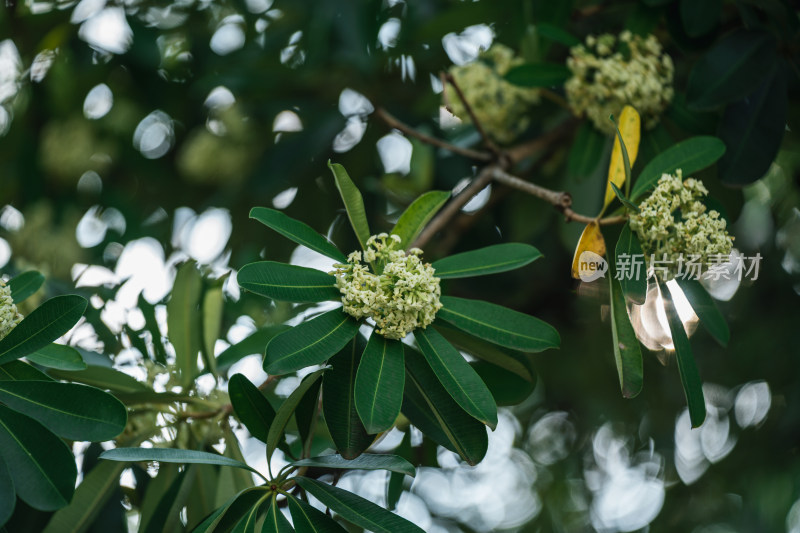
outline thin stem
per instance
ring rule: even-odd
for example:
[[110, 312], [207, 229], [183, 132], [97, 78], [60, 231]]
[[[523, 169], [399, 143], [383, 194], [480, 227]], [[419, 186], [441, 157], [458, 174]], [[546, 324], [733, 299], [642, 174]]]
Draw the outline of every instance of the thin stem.
[[472, 107], [466, 98], [462, 90], [455, 80], [452, 74], [448, 73], [445, 73], [444, 77], [447, 82], [449, 82], [462, 102], [473, 123], [474, 126], [481, 136], [487, 148], [494, 154], [499, 157], [502, 155], [502, 151], [489, 136], [478, 119]]

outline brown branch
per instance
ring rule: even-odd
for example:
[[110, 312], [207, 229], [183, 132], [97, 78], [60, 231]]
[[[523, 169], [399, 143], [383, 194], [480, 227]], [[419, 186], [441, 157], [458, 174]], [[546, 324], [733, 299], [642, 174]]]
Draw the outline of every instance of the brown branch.
[[468, 148], [463, 148], [449, 143], [435, 137], [424, 134], [402, 122], [383, 108], [377, 108], [375, 114], [390, 127], [398, 130], [421, 141], [469, 158], [480, 161], [487, 162], [491, 161], [493, 158], [492, 154], [486, 152], [473, 150]]
[[456, 82], [452, 74], [448, 73], [445, 73], [444, 78], [453, 88], [464, 106], [472, 121], [474, 126], [481, 136], [487, 148], [499, 158], [503, 156], [503, 152], [488, 135], [475, 114], [473, 108], [467, 100], [463, 92], [460, 87]]

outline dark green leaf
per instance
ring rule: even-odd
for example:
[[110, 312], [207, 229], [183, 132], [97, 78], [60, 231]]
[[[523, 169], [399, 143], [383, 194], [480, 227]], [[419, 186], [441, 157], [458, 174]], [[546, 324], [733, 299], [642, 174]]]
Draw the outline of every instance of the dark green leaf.
[[626, 208], [635, 213], [639, 213], [639, 208], [626, 198], [624, 194], [613, 182], [609, 181], [609, 184], [617, 198]]
[[357, 333], [359, 326], [358, 322], [338, 308], [337, 308], [294, 327], [274, 337], [267, 346], [264, 368], [267, 373], [278, 375], [290, 373], [312, 365], [320, 364], [343, 348]]
[[[263, 498], [250, 508], [232, 530], [232, 533], [256, 533], [256, 527], [261, 509], [265, 504], [268, 511], [272, 503], [274, 503], [274, 499]], [[270, 525], [268, 522], [264, 522], [260, 533], [265, 533], [270, 531]], [[273, 507], [277, 507], [275, 504]]]
[[528, 398], [535, 388], [535, 384], [522, 378], [516, 374], [481, 360], [470, 363], [473, 368], [480, 377], [490, 391], [495, 401], [498, 406], [509, 406], [516, 405]]
[[259, 472], [242, 462], [221, 455], [201, 451], [169, 448], [116, 448], [102, 452], [100, 459], [128, 462], [149, 462], [153, 461], [169, 463], [186, 464], [204, 464], [235, 467], [248, 470], [261, 476]]
[[155, 306], [147, 301], [141, 293], [138, 298], [138, 307], [142, 312], [145, 322], [145, 328], [150, 332], [154, 348], [155, 361], [162, 365], [166, 365], [166, 350], [162, 339], [162, 335], [155, 314]]
[[284, 325], [277, 325], [260, 328], [241, 341], [228, 347], [217, 356], [217, 371], [224, 371], [229, 369], [232, 365], [248, 355], [259, 354], [263, 354], [269, 341], [278, 334], [290, 328]]
[[207, 516], [217, 508], [216, 501], [216, 495], [219, 482], [219, 472], [224, 470], [212, 465], [192, 465], [195, 472], [195, 478], [189, 494], [187, 498], [190, 504], [186, 506], [187, 520], [186, 525], [190, 530], [200, 523]]
[[26, 381], [0, 381], [0, 400], [9, 407], [26, 415], [40, 422], [58, 435], [71, 440], [88, 441], [103, 441], [112, 439], [121, 433], [127, 421], [127, 412], [125, 406], [118, 400], [107, 393], [95, 388], [76, 384], [51, 381], [34, 382]]
[[116, 393], [128, 393], [151, 392], [153, 391], [145, 384], [138, 381], [129, 375], [109, 367], [97, 366], [90, 366], [84, 370], [76, 371], [48, 370], [48, 374], [59, 379], [79, 382]]
[[479, 463], [485, 455], [488, 447], [488, 436], [485, 426], [462, 410], [441, 384], [424, 357], [413, 349], [406, 347], [405, 359], [407, 374], [403, 412], [408, 419], [426, 435], [444, 447], [458, 454], [471, 465]]
[[324, 483], [317, 480], [303, 477], [299, 477], [295, 479], [299, 486], [314, 496], [332, 510], [354, 524], [376, 533], [423, 533], [423, 530], [408, 521], [365, 499], [339, 488]]
[[401, 341], [388, 339], [377, 333], [373, 332], [365, 349], [357, 371], [354, 396], [356, 408], [367, 432], [377, 434], [392, 427], [401, 409], [405, 375], [403, 347]]
[[687, 35], [694, 38], [707, 34], [717, 26], [722, 9], [722, 0], [705, 0], [701, 1], [691, 0], [681, 0], [680, 5], [680, 11], [682, 23]]
[[180, 374], [180, 383], [182, 387], [188, 388], [198, 374], [197, 363], [198, 355], [201, 349], [201, 324], [200, 305], [202, 293], [202, 277], [194, 262], [190, 261], [180, 266], [177, 271], [170, 299], [167, 305], [167, 314], [168, 336], [175, 350], [175, 364]]
[[723, 346], [727, 346], [730, 339], [730, 330], [722, 314], [709, 294], [699, 281], [692, 279], [675, 278], [677, 282], [700, 321], [709, 333]]
[[341, 263], [346, 263], [346, 256], [333, 244], [305, 223], [294, 219], [277, 210], [257, 206], [250, 211], [250, 218], [255, 219], [296, 243], [336, 260]]
[[537, 64], [525, 64], [513, 67], [504, 76], [505, 80], [514, 85], [524, 87], [549, 87], [562, 85], [571, 76], [571, 72], [564, 64], [558, 63], [539, 63]]
[[47, 375], [30, 365], [22, 361], [16, 360], [7, 363], [0, 366], [0, 380], [9, 380], [14, 381], [18, 380], [35, 381], [47, 381], [52, 379]]
[[179, 514], [194, 478], [193, 472], [193, 468], [189, 467], [178, 473], [168, 488], [161, 496], [158, 501], [153, 513], [146, 522], [143, 521], [139, 529], [142, 533], [161, 533], [174, 531], [179, 519]]
[[372, 454], [362, 454], [353, 460], [344, 459], [341, 455], [330, 455], [322, 456], [290, 462], [290, 464], [300, 467], [304, 466], [312, 467], [339, 469], [372, 470], [385, 470], [404, 474], [414, 477], [416, 472], [414, 466], [406, 460], [396, 455]]
[[266, 443], [270, 427], [275, 417], [275, 411], [261, 391], [242, 374], [236, 374], [229, 379], [228, 390], [232, 406], [236, 415], [254, 437]]
[[70, 330], [80, 319], [86, 309], [88, 303], [84, 298], [73, 295], [55, 296], [45, 302], [26, 317], [0, 341], [0, 365], [7, 362], [26, 356], [46, 346]]
[[729, 34], [714, 45], [694, 66], [689, 77], [687, 89], [687, 103], [690, 109], [697, 111], [711, 109], [742, 99], [756, 89], [764, 79], [764, 72], [770, 72], [778, 57], [775, 40], [770, 34], [739, 30]]
[[202, 297], [202, 302], [201, 309], [202, 315], [201, 326], [202, 330], [201, 341], [201, 347], [205, 370], [209, 372], [213, 375], [216, 375], [216, 366], [215, 349], [216, 341], [220, 336], [224, 308], [223, 287], [225, 276], [206, 284], [205, 290]]
[[[644, 304], [646, 296], [647, 284], [646, 268], [644, 262], [644, 255], [638, 238], [635, 232], [631, 230], [630, 224], [626, 223], [621, 232], [615, 250], [615, 269], [621, 277], [620, 282], [622, 292], [626, 299], [640, 305]], [[621, 262], [620, 257], [626, 257], [626, 263]]]
[[341, 298], [341, 294], [335, 286], [336, 277], [315, 269], [269, 261], [263, 261], [246, 265], [238, 272], [237, 279], [240, 286], [249, 291], [272, 299], [293, 302], [319, 302], [329, 300], [337, 300]]
[[685, 178], [715, 163], [726, 151], [725, 144], [718, 138], [711, 136], [696, 136], [677, 143], [651, 160], [642, 171], [635, 183], [630, 198], [635, 201], [651, 188], [655, 186], [663, 174], [674, 174], [677, 169], [681, 169]]
[[80, 354], [75, 348], [68, 346], [54, 343], [45, 346], [36, 351], [26, 356], [29, 361], [45, 367], [71, 371], [72, 370], [85, 370], [87, 367]]
[[332, 519], [320, 511], [314, 508], [308, 504], [290, 495], [288, 498], [288, 505], [292, 517], [295, 530], [299, 533], [343, 533], [345, 530]]
[[567, 171], [568, 175], [574, 178], [579, 182], [583, 181], [590, 177], [597, 169], [601, 163], [605, 152], [608, 139], [601, 133], [588, 121], [584, 121], [579, 128], [570, 149], [567, 164]]
[[689, 341], [667, 285], [659, 280], [659, 287], [662, 296], [679, 369], [682, 384], [687, 401], [692, 427], [696, 428], [702, 425], [706, 417], [706, 409], [701, 379], [698, 372]]
[[278, 507], [275, 497], [273, 495], [271, 504], [268, 509], [262, 529], [262, 533], [293, 533], [294, 530], [288, 520], [280, 510]]
[[611, 322], [612, 330], [613, 347], [620, 385], [623, 397], [628, 398], [633, 398], [641, 392], [643, 381], [643, 367], [641, 349], [627, 311], [625, 300], [620, 284], [613, 276], [609, 276]]
[[439, 260], [432, 264], [435, 271], [435, 276], [442, 279], [472, 277], [497, 273], [513, 270], [528, 264], [543, 256], [535, 247], [526, 244], [516, 243], [506, 243], [486, 247], [471, 251], [453, 255]]
[[572, 47], [582, 43], [579, 39], [561, 27], [552, 24], [544, 23], [540, 23], [536, 25], [536, 30], [539, 35], [543, 37], [559, 43], [567, 47]]
[[0, 405], [0, 447], [3, 459], [13, 480], [17, 495], [33, 508], [45, 511], [51, 511], [66, 506], [71, 499], [74, 491], [77, 471], [72, 453], [65, 443], [36, 421]]
[[11, 291], [12, 298], [15, 304], [19, 304], [35, 293], [41, 287], [46, 278], [40, 273], [36, 271], [27, 271], [12, 278], [7, 283]]
[[[621, 152], [624, 170], [626, 190], [629, 190], [632, 181], [631, 178], [631, 164], [627, 146], [617, 123], [612, 116], [610, 120], [614, 123], [616, 136], [618, 141]], [[622, 202], [624, 197], [620, 195], [613, 182], [610, 168], [608, 182], [615, 191]], [[640, 139], [639, 119], [638, 115], [634, 113], [636, 117], [636, 134], [635, 132], [636, 139]], [[635, 147], [634, 160], [638, 152], [638, 146]], [[614, 155], [612, 152], [612, 166], [614, 163]], [[608, 198], [605, 203], [608, 204]], [[629, 136], [627, 132], [625, 136]], [[638, 140], [632, 142], [638, 142]]]
[[401, 237], [401, 246], [407, 249], [436, 213], [437, 213], [450, 197], [451, 193], [447, 191], [429, 191], [416, 199], [403, 213], [398, 220], [391, 232]]
[[328, 166], [333, 174], [336, 184], [338, 190], [344, 203], [348, 217], [358, 240], [361, 245], [362, 249], [366, 250], [366, 246], [367, 241], [371, 235], [368, 224], [362, 195], [347, 173], [342, 165], [329, 162]]
[[414, 335], [422, 353], [439, 380], [451, 396], [462, 409], [475, 418], [493, 428], [497, 425], [497, 409], [493, 397], [481, 379], [458, 351], [433, 328], [415, 331]]
[[438, 313], [439, 318], [475, 336], [505, 347], [528, 352], [538, 352], [551, 348], [558, 348], [560, 341], [559, 333], [550, 325], [536, 318], [492, 303], [455, 297], [443, 296], [440, 300], [443, 306]]
[[226, 533], [232, 530], [245, 514], [249, 512], [267, 493], [268, 488], [262, 487], [252, 487], [244, 490], [238, 493], [221, 507], [210, 515], [193, 530], [193, 533]]
[[302, 450], [310, 453], [311, 445], [314, 436], [320, 405], [320, 392], [322, 381], [318, 379], [313, 386], [308, 389], [300, 400], [296, 408], [294, 413]]
[[355, 406], [354, 393], [357, 371], [366, 343], [361, 335], [356, 335], [343, 349], [329, 360], [331, 368], [325, 375], [323, 379], [323, 411], [329, 432], [338, 452], [347, 459], [353, 459], [360, 455], [372, 442], [374, 437], [368, 434], [359, 417]]
[[7, 466], [1, 455], [0, 458], [0, 527], [5, 524], [14, 512], [16, 501], [16, 493], [12, 479]]
[[275, 418], [269, 428], [267, 440], [267, 460], [269, 461], [283, 436], [285, 428], [303, 396], [316, 382], [321, 376], [325, 369], [320, 369], [304, 378], [300, 384], [281, 405], [276, 414]]

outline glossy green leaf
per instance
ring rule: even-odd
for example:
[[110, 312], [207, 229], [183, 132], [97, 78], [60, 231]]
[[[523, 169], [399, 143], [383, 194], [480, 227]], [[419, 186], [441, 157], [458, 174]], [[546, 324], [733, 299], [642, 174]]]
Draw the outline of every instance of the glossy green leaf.
[[129, 375], [109, 367], [99, 366], [90, 366], [84, 370], [76, 371], [65, 371], [53, 369], [48, 370], [48, 374], [56, 378], [77, 382], [89, 385], [116, 393], [128, 393], [153, 392], [148, 386]]
[[276, 300], [295, 302], [317, 302], [340, 299], [341, 295], [335, 284], [335, 277], [327, 273], [315, 269], [269, 261], [246, 264], [239, 272], [237, 278], [239, 285], [249, 291]]
[[15, 304], [19, 304], [38, 291], [45, 281], [45, 277], [40, 273], [36, 271], [27, 271], [12, 278], [7, 283], [11, 291], [12, 298]]
[[758, 78], [764, 80], [756, 90], [744, 100], [727, 106], [719, 125], [718, 134], [727, 147], [725, 154], [720, 160], [718, 166], [720, 179], [726, 184], [739, 186], [748, 184], [762, 178], [768, 171], [779, 151], [783, 137], [786, 132], [787, 108], [787, 80], [782, 68], [777, 64], [770, 74]]
[[104, 451], [100, 456], [101, 459], [126, 462], [150, 462], [155, 461], [159, 462], [183, 464], [206, 464], [233, 467], [248, 470], [262, 477], [259, 472], [242, 462], [217, 454], [200, 451], [171, 448], [116, 448]]
[[730, 33], [720, 40], [702, 57], [695, 64], [689, 76], [687, 88], [687, 103], [690, 110], [699, 111], [713, 109], [744, 98], [758, 87], [764, 78], [764, 72], [770, 72], [777, 59], [776, 43], [773, 37], [767, 33], [739, 30]]
[[[266, 507], [268, 511], [271, 504], [274, 503], [274, 498], [266, 495], [248, 510], [232, 530], [232, 533], [256, 533], [256, 526], [263, 507]], [[265, 522], [261, 531], [263, 533], [270, 531], [269, 523]]]
[[337, 469], [372, 470], [385, 470], [404, 474], [414, 477], [416, 472], [414, 466], [406, 460], [396, 455], [380, 454], [362, 454], [356, 458], [351, 460], [345, 459], [339, 454], [322, 456], [290, 462], [293, 466], [304, 467], [302, 466]]
[[400, 217], [390, 233], [400, 236], [401, 240], [401, 245], [404, 249], [409, 247], [428, 223], [443, 206], [450, 197], [451, 193], [448, 191], [430, 191], [418, 197], [403, 213]]
[[40, 422], [58, 435], [71, 440], [88, 441], [103, 441], [112, 439], [121, 433], [127, 423], [127, 410], [121, 402], [109, 394], [96, 388], [76, 384], [51, 381], [34, 382], [26, 381], [0, 381], [0, 400], [9, 407], [26, 415]]
[[18, 380], [35, 381], [47, 381], [53, 379], [34, 367], [22, 361], [16, 360], [0, 365], [0, 379], [5, 381], [9, 380], [14, 381]]
[[43, 347], [36, 351], [26, 356], [29, 361], [45, 367], [71, 371], [74, 370], [82, 370], [87, 368], [86, 364], [79, 353], [74, 347], [53, 343]]
[[269, 461], [277, 447], [279, 442], [283, 437], [285, 428], [303, 396], [317, 381], [325, 370], [320, 369], [304, 378], [300, 384], [280, 406], [272, 423], [269, 428], [267, 440], [267, 458]]
[[702, 425], [706, 417], [706, 408], [701, 379], [694, 359], [689, 341], [668, 288], [665, 283], [659, 281], [659, 288], [661, 292], [678, 365], [681, 381], [687, 401], [692, 427], [696, 428]]
[[517, 405], [529, 397], [535, 387], [535, 383], [526, 380], [516, 374], [494, 365], [481, 360], [470, 363], [470, 364], [486, 385], [498, 406], [510, 406]]
[[197, 361], [201, 348], [201, 328], [200, 305], [202, 294], [202, 277], [194, 262], [190, 261], [180, 266], [177, 271], [170, 299], [167, 305], [167, 315], [168, 337], [175, 350], [175, 365], [179, 371], [181, 387], [188, 388], [198, 374]]
[[415, 330], [414, 336], [424, 357], [439, 380], [450, 395], [462, 409], [475, 418], [493, 428], [497, 425], [497, 407], [489, 390], [474, 370], [453, 346], [433, 328]]
[[74, 295], [55, 296], [46, 301], [27, 316], [6, 336], [0, 340], [0, 365], [7, 362], [26, 356], [48, 345], [71, 329], [83, 315], [88, 303], [84, 298]]
[[300, 400], [295, 410], [294, 415], [303, 454], [307, 456], [310, 452], [313, 439], [315, 435], [316, 425], [319, 417], [320, 403], [320, 393], [322, 382], [321, 380], [317, 380], [314, 385], [309, 388]]
[[250, 211], [250, 217], [258, 221], [284, 236], [297, 243], [342, 263], [346, 263], [346, 256], [333, 244], [305, 223], [292, 218], [277, 210], [257, 206]]
[[725, 145], [720, 139], [710, 136], [697, 136], [681, 141], [655, 157], [646, 165], [635, 182], [630, 197], [635, 202], [650, 189], [655, 187], [662, 174], [673, 174], [677, 169], [681, 169], [685, 178], [715, 163], [726, 151]]
[[609, 277], [611, 324], [613, 344], [613, 348], [622, 394], [624, 398], [632, 398], [638, 395], [641, 391], [643, 383], [643, 365], [640, 345], [628, 315], [625, 299], [619, 282], [611, 276]]
[[12, 479], [7, 466], [1, 455], [0, 458], [0, 527], [6, 523], [13, 513], [16, 505], [16, 493]]
[[231, 531], [246, 513], [248, 513], [267, 494], [268, 489], [264, 487], [252, 487], [239, 492], [222, 506], [200, 523], [193, 531], [193, 533], [226, 533]]
[[245, 426], [252, 436], [266, 443], [270, 426], [274, 420], [276, 412], [260, 390], [242, 374], [235, 374], [230, 379], [228, 385], [228, 391], [233, 409], [237, 417]]
[[351, 317], [343, 312], [341, 308], [337, 308], [305, 322], [274, 337], [267, 346], [263, 369], [268, 373], [278, 375], [290, 373], [312, 365], [320, 364], [343, 348], [356, 334], [360, 324]]
[[295, 530], [299, 533], [343, 533], [345, 530], [332, 519], [325, 514], [306, 503], [290, 495], [288, 498], [288, 506], [292, 517]]
[[614, 193], [617, 198], [626, 208], [635, 213], [639, 213], [639, 208], [626, 198], [624, 194], [613, 182], [609, 182], [609, 184]]
[[323, 410], [327, 427], [338, 452], [347, 459], [354, 459], [370, 446], [374, 437], [369, 435], [359, 417], [355, 405], [354, 395], [357, 372], [366, 343], [361, 335], [356, 335], [343, 349], [329, 360], [330, 369], [323, 378]]
[[619, 281], [625, 299], [641, 305], [645, 302], [647, 287], [647, 275], [643, 252], [637, 234], [630, 229], [630, 224], [626, 223], [621, 232], [615, 250], [615, 269], [621, 277]]
[[543, 256], [535, 247], [520, 243], [505, 243], [490, 246], [471, 251], [453, 255], [439, 260], [432, 264], [437, 278], [444, 279], [471, 277], [498, 273], [513, 270], [528, 264]]
[[362, 249], [366, 250], [366, 246], [367, 241], [371, 235], [368, 224], [362, 195], [347, 173], [343, 166], [329, 161], [328, 166], [333, 174], [336, 184], [338, 190], [344, 203], [347, 214]]
[[579, 128], [570, 149], [567, 162], [567, 173], [577, 181], [581, 182], [587, 179], [597, 170], [603, 159], [608, 139], [601, 133], [588, 121], [584, 121]]
[[427, 436], [446, 448], [458, 454], [471, 465], [479, 463], [485, 455], [488, 447], [488, 434], [484, 425], [464, 411], [452, 398], [444, 388], [423, 356], [415, 350], [406, 347], [405, 358], [407, 373], [403, 412], [406, 417]]
[[492, 303], [447, 296], [443, 296], [440, 300], [443, 306], [437, 314], [439, 318], [470, 334], [501, 346], [527, 352], [538, 352], [551, 348], [559, 348], [560, 336], [552, 326], [534, 317]]
[[289, 326], [281, 325], [276, 325], [258, 329], [239, 342], [228, 347], [217, 356], [217, 370], [221, 372], [227, 370], [235, 363], [247, 356], [257, 354], [263, 354], [269, 341], [277, 335], [289, 329]]
[[299, 486], [315, 497], [332, 510], [354, 524], [376, 533], [423, 533], [422, 529], [397, 515], [361, 497], [341, 489], [310, 478], [300, 477], [295, 479]]
[[505, 80], [513, 85], [524, 87], [550, 87], [562, 85], [571, 75], [571, 71], [562, 63], [537, 63], [533, 64], [523, 64], [511, 68], [504, 76]]
[[400, 341], [386, 338], [374, 332], [371, 336], [364, 351], [356, 375], [354, 396], [356, 409], [367, 431], [374, 435], [392, 427], [401, 409], [405, 375], [403, 346]]
[[727, 346], [730, 339], [730, 331], [726, 321], [713, 299], [699, 281], [692, 279], [688, 279], [676, 278], [677, 283], [683, 292], [701, 323], [717, 342], [723, 346]]
[[18, 497], [35, 509], [46, 511], [52, 511], [68, 505], [74, 492], [77, 470], [71, 450], [64, 442], [35, 420], [0, 405], [0, 448], [12, 480]]
[[294, 531], [290, 523], [278, 506], [274, 495], [271, 504], [267, 512], [262, 529], [262, 533], [293, 533]]

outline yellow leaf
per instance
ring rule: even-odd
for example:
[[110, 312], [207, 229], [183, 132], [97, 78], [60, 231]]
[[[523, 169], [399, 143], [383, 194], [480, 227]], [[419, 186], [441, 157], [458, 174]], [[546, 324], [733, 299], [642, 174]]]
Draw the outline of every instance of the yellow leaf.
[[572, 264], [572, 277], [576, 279], [580, 279], [579, 270], [580, 255], [587, 251], [593, 252], [599, 256], [604, 256], [606, 252], [606, 245], [598, 223], [592, 222], [587, 225], [582, 233], [577, 245]]
[[[622, 111], [618, 119], [618, 127], [625, 144], [629, 159], [630, 166], [633, 167], [637, 156], [640, 142], [640, 117], [637, 111], [631, 106], [625, 106]], [[612, 182], [621, 190], [626, 178], [622, 150], [620, 144], [619, 136], [615, 136], [608, 174], [608, 182], [605, 195], [604, 210], [616, 196], [610, 184]]]

